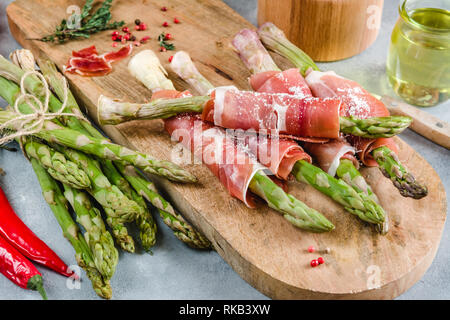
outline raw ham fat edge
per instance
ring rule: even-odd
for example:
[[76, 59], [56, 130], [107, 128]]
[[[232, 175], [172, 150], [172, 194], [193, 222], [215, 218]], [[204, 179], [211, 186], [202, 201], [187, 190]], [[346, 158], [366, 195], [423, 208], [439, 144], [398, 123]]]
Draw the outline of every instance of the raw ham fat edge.
[[[218, 87], [211, 95], [211, 100], [207, 102], [202, 115], [202, 120], [230, 129], [254, 130], [258, 131], [265, 130], [270, 134], [282, 137], [286, 136], [294, 136], [301, 140], [305, 137], [309, 140], [316, 140], [314, 138], [339, 138], [339, 114], [342, 103], [339, 99], [300, 98], [286, 93], [258, 93], [247, 91], [238, 91], [231, 87]], [[323, 139], [318, 140], [324, 143]]]
[[[196, 156], [202, 159], [202, 161], [219, 180], [232, 196], [241, 200], [250, 208], [256, 207], [256, 198], [248, 191], [249, 185], [254, 175], [260, 170], [266, 169], [261, 165], [255, 159], [239, 149], [236, 145], [234, 140], [227, 136], [223, 129], [214, 126], [201, 121], [200, 115], [194, 115], [186, 114], [164, 120], [166, 131], [174, 138], [180, 142]], [[190, 95], [188, 92], [181, 92], [169, 90], [162, 90], [153, 94], [152, 100], [160, 98], [177, 98]]]
[[72, 55], [64, 69], [65, 72], [76, 73], [85, 76], [103, 76], [112, 71], [111, 63], [122, 59], [128, 56], [132, 50], [132, 46], [128, 45], [115, 52], [109, 52], [99, 56], [95, 46], [93, 46], [77, 51], [73, 51]]
[[258, 161], [263, 165], [269, 168], [271, 172], [275, 174], [277, 178], [284, 180], [288, 180], [294, 166], [297, 161], [304, 160], [310, 163], [313, 162], [311, 158], [294, 140], [281, 138], [281, 139], [270, 137], [260, 134], [259, 135], [255, 134], [244, 133], [244, 136], [237, 135], [238, 144], [242, 144], [243, 148], [249, 149], [252, 154], [256, 156]]
[[334, 139], [323, 145], [316, 144], [310, 143], [305, 143], [304, 146], [305, 148], [317, 162], [320, 168], [325, 171], [332, 176], [335, 176], [338, 167], [341, 159], [347, 159], [353, 162], [356, 168], [359, 168], [359, 164], [355, 156], [355, 148], [350, 145], [343, 139]]
[[[331, 71], [326, 72], [314, 71], [309, 71], [306, 80], [315, 97], [337, 97], [343, 100], [347, 107], [341, 115], [348, 116], [355, 116], [359, 118], [378, 117], [383, 117], [391, 115], [384, 104], [355, 82], [344, 78]], [[372, 158], [371, 151], [384, 145], [398, 155], [398, 147], [392, 138], [367, 139], [353, 136], [349, 136], [348, 139], [356, 149], [361, 160], [366, 166], [378, 166], [377, 162]]]
[[[301, 97], [313, 96], [305, 80], [300, 73], [298, 69], [289, 69], [282, 72], [276, 71], [265, 72], [253, 75], [250, 79], [250, 84], [255, 91], [262, 92], [269, 92], [290, 93], [295, 94], [295, 92], [299, 93]], [[352, 161], [358, 169], [360, 165], [355, 157], [355, 149], [340, 137], [339, 139], [335, 139], [323, 144], [311, 143], [306, 142], [304, 145], [307, 150], [318, 162], [319, 166], [331, 176], [335, 176], [337, 168], [341, 159], [347, 159]]]

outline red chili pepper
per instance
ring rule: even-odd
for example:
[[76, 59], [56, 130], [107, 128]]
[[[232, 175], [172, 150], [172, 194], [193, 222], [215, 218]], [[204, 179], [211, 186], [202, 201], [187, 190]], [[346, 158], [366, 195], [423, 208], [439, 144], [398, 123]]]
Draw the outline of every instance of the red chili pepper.
[[14, 283], [23, 288], [37, 291], [40, 293], [44, 300], [48, 300], [43, 286], [42, 276], [33, 264], [28, 260], [2, 237], [0, 235], [0, 272]]
[[71, 272], [66, 264], [41, 240], [25, 225], [15, 213], [8, 201], [2, 189], [0, 187], [0, 207], [1, 215], [0, 224], [0, 237], [2, 237], [6, 240], [22, 254], [30, 259], [47, 267], [67, 277], [77, 276]]

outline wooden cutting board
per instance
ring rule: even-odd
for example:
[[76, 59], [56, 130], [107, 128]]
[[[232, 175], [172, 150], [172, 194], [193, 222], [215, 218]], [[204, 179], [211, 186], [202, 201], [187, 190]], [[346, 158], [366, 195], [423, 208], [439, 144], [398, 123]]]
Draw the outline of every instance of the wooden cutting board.
[[[207, 168], [201, 165], [193, 165], [186, 167], [199, 178], [199, 184], [174, 184], [162, 179], [155, 179], [172, 203], [213, 242], [215, 249], [233, 268], [244, 279], [267, 296], [278, 299], [318, 299], [322, 298], [391, 299], [401, 294], [420, 279], [432, 262], [438, 247], [446, 217], [446, 197], [442, 183], [434, 170], [422, 157], [403, 141], [397, 139], [400, 151], [399, 158], [429, 189], [429, 196], [419, 201], [401, 197], [390, 181], [384, 178], [376, 168], [366, 168], [361, 171], [377, 193], [383, 206], [390, 215], [392, 229], [387, 236], [380, 236], [370, 227], [345, 211], [328, 198], [306, 184], [295, 182], [290, 183], [290, 190], [295, 196], [326, 215], [336, 226], [335, 230], [326, 234], [312, 234], [295, 228], [274, 211], [264, 206], [256, 210], [250, 210], [239, 201], [231, 197]], [[113, 15], [116, 20], [124, 19], [132, 28], [134, 19], [139, 18], [148, 24], [148, 32], [136, 32], [136, 36], [149, 35], [154, 39], [132, 53], [145, 49], [159, 49], [155, 39], [161, 31], [173, 33], [177, 49], [188, 51], [201, 72], [215, 85], [234, 85], [249, 90], [247, 79], [249, 74], [230, 46], [230, 40], [237, 31], [252, 25], [219, 0], [146, 0], [114, 1]], [[111, 50], [110, 31], [95, 35], [87, 40], [70, 42], [64, 45], [54, 45], [25, 39], [40, 37], [52, 31], [66, 13], [66, 8], [73, 3], [82, 5], [84, 1], [64, 0], [53, 1], [35, 0], [17, 0], [7, 8], [11, 32], [20, 44], [41, 56], [49, 58], [61, 68], [73, 51], [95, 44], [101, 53]], [[100, 94], [137, 102], [147, 101], [151, 93], [127, 72], [127, 60], [114, 64], [114, 71], [106, 77], [88, 78], [68, 74], [71, 86], [78, 99], [88, 110], [94, 120], [96, 115], [96, 102]], [[103, 128], [114, 141], [159, 158], [170, 159], [174, 144], [170, 140], [159, 121], [136, 121], [116, 126], [107, 126]], [[327, 263], [316, 268], [310, 268], [309, 261], [322, 255]], [[310, 254], [305, 251], [311, 245], [320, 248], [330, 248], [332, 252]], [[160, 26], [165, 21], [171, 22], [175, 16], [182, 22], [166, 29]], [[170, 76], [179, 90], [188, 89], [172, 72]], [[171, 53], [157, 53], [166, 67]], [[166, 12], [159, 11], [164, 4], [170, 9]], [[287, 67], [280, 59], [276, 59], [280, 66]]]

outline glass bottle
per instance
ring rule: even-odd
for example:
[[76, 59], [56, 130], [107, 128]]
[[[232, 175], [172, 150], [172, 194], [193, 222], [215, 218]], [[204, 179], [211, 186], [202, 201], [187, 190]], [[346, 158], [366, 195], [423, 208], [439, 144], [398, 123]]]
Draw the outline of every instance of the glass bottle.
[[448, 99], [450, 88], [450, 0], [402, 0], [399, 6], [400, 16], [392, 32], [387, 64], [387, 73], [389, 81], [395, 92], [410, 104], [425, 107], [433, 106]]

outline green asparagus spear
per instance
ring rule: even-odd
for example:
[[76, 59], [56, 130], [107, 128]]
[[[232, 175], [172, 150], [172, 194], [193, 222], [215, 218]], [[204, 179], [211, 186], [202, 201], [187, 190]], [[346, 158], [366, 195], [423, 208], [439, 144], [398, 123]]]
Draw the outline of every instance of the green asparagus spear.
[[61, 147], [61, 150], [67, 157], [80, 166], [83, 166], [88, 174], [91, 181], [91, 188], [88, 190], [92, 195], [100, 204], [104, 208], [110, 209], [112, 213], [110, 216], [114, 218], [118, 219], [122, 222], [131, 222], [139, 214], [141, 209], [138, 204], [131, 200], [122, 193], [117, 186], [111, 184], [107, 178], [103, 173], [98, 162], [90, 158], [86, 155], [66, 147], [63, 151]]
[[[376, 148], [370, 152], [379, 165], [380, 169], [384, 175], [392, 180], [394, 185], [400, 192], [402, 196], [419, 199], [427, 195], [427, 188], [418, 182], [416, 180], [412, 174], [408, 172], [406, 168], [401, 163], [398, 158], [380, 148]], [[304, 75], [309, 68], [319, 71], [319, 69], [312, 59], [304, 52], [289, 41], [281, 30], [271, 23], [266, 23], [258, 29], [258, 33], [266, 47], [290, 60], [301, 72]], [[395, 172], [390, 170], [396, 167]]]
[[105, 125], [107, 124], [114, 125], [138, 119], [166, 119], [182, 113], [191, 112], [202, 112], [204, 104], [211, 98], [208, 96], [196, 96], [173, 99], [158, 99], [145, 104], [122, 102], [111, 99], [105, 96], [101, 96], [98, 101], [98, 117], [100, 124]]
[[118, 261], [118, 252], [114, 245], [113, 239], [111, 235], [106, 229], [102, 219], [100, 211], [92, 206], [91, 202], [87, 194], [82, 191], [74, 189], [67, 185], [64, 185], [64, 195], [71, 205], [76, 215], [76, 221], [83, 226], [86, 231], [84, 237], [90, 248], [93, 255], [95, 266], [105, 279], [110, 279], [115, 272]]
[[389, 229], [389, 223], [388, 214], [384, 212], [384, 210], [379, 204], [378, 198], [370, 186], [366, 181], [359, 171], [354, 165], [352, 161], [345, 159], [341, 159], [338, 167], [336, 171], [337, 176], [344, 181], [354, 189], [363, 200], [373, 204], [373, 209], [380, 212], [380, 216], [383, 212], [384, 216], [384, 222], [376, 225], [378, 231], [382, 234], [386, 234]]
[[67, 205], [64, 201], [64, 197], [57, 183], [51, 178], [43, 167], [39, 164], [38, 160], [32, 158], [31, 163], [43, 191], [44, 198], [49, 205], [62, 229], [64, 235], [70, 242], [74, 248], [76, 253], [76, 259], [79, 266], [84, 269], [88, 277], [91, 281], [94, 289], [99, 296], [108, 299], [112, 297], [112, 292], [109, 281], [103, 278], [102, 276], [95, 266], [91, 250], [82, 235], [67, 209]]
[[164, 223], [170, 227], [173, 230], [176, 237], [190, 246], [194, 248], [203, 249], [207, 249], [211, 248], [211, 244], [208, 239], [193, 228], [181, 215], [177, 214], [171, 205], [161, 196], [157, 192], [152, 182], [145, 179], [134, 167], [116, 161], [116, 166], [122, 174], [137, 192], [154, 206], [156, 207]]
[[72, 187], [78, 189], [85, 189], [90, 187], [90, 182], [89, 178], [83, 169], [79, 168], [78, 165], [71, 161], [67, 160], [63, 154], [42, 143], [28, 139], [24, 146], [26, 152], [28, 156], [38, 159], [42, 165], [46, 168], [48, 173], [55, 179]]
[[350, 117], [340, 117], [340, 131], [343, 133], [370, 139], [384, 137], [391, 137], [400, 133], [410, 126], [412, 118], [400, 116], [380, 117], [375, 117], [364, 119], [358, 119], [352, 116]]
[[415, 199], [420, 199], [426, 196], [428, 192], [427, 188], [416, 181], [413, 175], [407, 171], [405, 167], [400, 162], [396, 154], [386, 147], [384, 146], [376, 149], [371, 153], [376, 160], [383, 175], [392, 180], [395, 187], [399, 190], [401, 195], [405, 197], [411, 197]]
[[104, 171], [109, 180], [114, 184], [128, 197], [133, 200], [138, 204], [141, 209], [139, 214], [137, 216], [135, 221], [140, 231], [140, 237], [142, 245], [145, 251], [150, 251], [151, 247], [155, 246], [156, 240], [156, 224], [143, 198], [133, 190], [128, 182], [116, 168], [112, 162], [108, 160], [103, 164]]
[[299, 48], [290, 42], [285, 36], [282, 30], [278, 29], [274, 24], [270, 23], [264, 23], [258, 30], [258, 34], [265, 46], [269, 49], [277, 53], [286, 58], [294, 64], [300, 71], [304, 76], [307, 70], [311, 68], [318, 71], [319, 69], [312, 59], [304, 52]]
[[135, 243], [132, 237], [129, 235], [128, 230], [124, 223], [119, 219], [112, 217], [110, 213], [110, 209], [104, 209], [106, 216], [106, 222], [111, 229], [114, 238], [116, 242], [120, 247], [123, 250], [130, 253], [135, 253]]
[[63, 150], [67, 156], [75, 162], [86, 167], [91, 180], [92, 188], [88, 190], [93, 197], [102, 205], [107, 217], [106, 221], [111, 228], [115, 239], [119, 246], [124, 250], [133, 253], [135, 249], [134, 241], [123, 223], [133, 221], [140, 213], [140, 206], [123, 194], [117, 186], [111, 184], [107, 178], [103, 173], [98, 162], [90, 158], [84, 154], [68, 148]]
[[324, 194], [328, 196], [337, 202], [343, 205], [346, 210], [363, 220], [368, 222], [377, 224], [383, 222], [385, 218], [384, 213], [380, 206], [376, 204], [373, 200], [366, 197], [364, 199], [351, 187], [347, 183], [340, 179], [337, 179], [329, 175], [319, 168], [303, 160], [295, 162], [292, 173], [296, 178], [297, 180], [306, 182]]
[[321, 214], [315, 210], [309, 207], [291, 195], [284, 192], [283, 190], [261, 171], [259, 171], [254, 176], [249, 185], [249, 189], [255, 194], [259, 196], [266, 201], [269, 206], [282, 214], [284, 218], [297, 227], [313, 232], [326, 232], [334, 229], [334, 225]]

